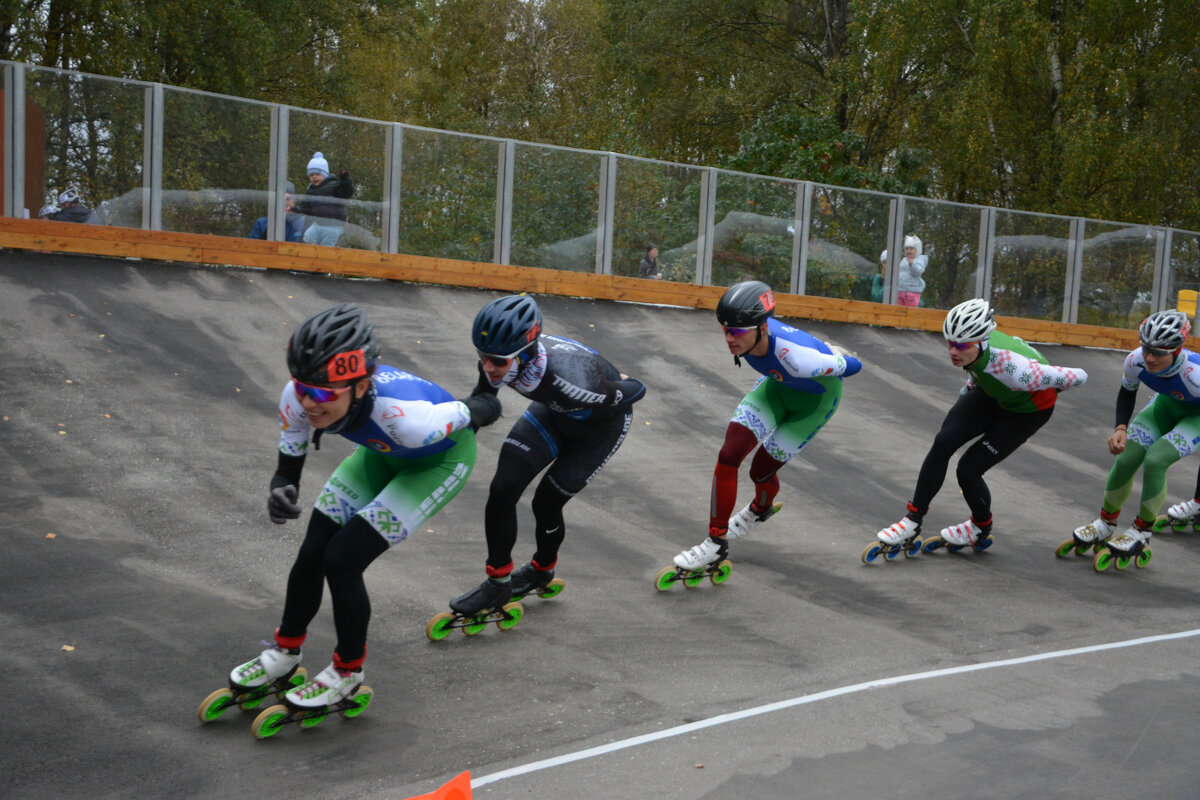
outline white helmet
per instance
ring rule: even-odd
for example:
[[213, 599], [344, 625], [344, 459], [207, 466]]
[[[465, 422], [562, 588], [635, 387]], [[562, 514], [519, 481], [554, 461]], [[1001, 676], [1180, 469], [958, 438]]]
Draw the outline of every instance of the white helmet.
[[946, 341], [962, 343], [983, 341], [997, 328], [994, 318], [994, 312], [987, 300], [976, 298], [956, 305], [947, 313], [943, 325], [943, 333]]
[[68, 188], [58, 196], [58, 203], [60, 206], [67, 203], [75, 203], [80, 201], [80, 195], [76, 188]]
[[1175, 350], [1183, 346], [1190, 332], [1190, 321], [1185, 313], [1177, 310], [1165, 310], [1151, 314], [1139, 325], [1139, 339], [1143, 346], [1165, 350]]

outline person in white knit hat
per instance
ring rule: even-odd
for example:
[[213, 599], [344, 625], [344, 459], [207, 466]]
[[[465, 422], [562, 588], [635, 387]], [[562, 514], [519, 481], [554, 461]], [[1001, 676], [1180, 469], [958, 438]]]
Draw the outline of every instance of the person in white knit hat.
[[928, 257], [922, 253], [922, 241], [914, 235], [907, 235], [904, 241], [904, 253], [899, 263], [898, 280], [898, 305], [915, 307], [920, 304], [921, 295], [925, 287], [925, 282], [922, 276], [928, 265]]
[[344, 229], [347, 216], [346, 200], [354, 195], [354, 187], [347, 170], [343, 170], [336, 176], [331, 175], [328, 162], [322, 153], [317, 151], [308, 163], [307, 172], [310, 182], [303, 197], [296, 205], [295, 211], [308, 217], [311, 223], [304, 233], [303, 241], [307, 243], [329, 246], [336, 246]]

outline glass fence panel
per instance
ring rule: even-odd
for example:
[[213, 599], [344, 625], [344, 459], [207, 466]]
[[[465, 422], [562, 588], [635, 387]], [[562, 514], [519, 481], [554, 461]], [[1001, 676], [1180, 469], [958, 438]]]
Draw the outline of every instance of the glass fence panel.
[[982, 208], [906, 198], [903, 236], [914, 236], [921, 241], [920, 253], [928, 257], [925, 272], [918, 276], [915, 270], [900, 264], [898, 283], [899, 292], [919, 291], [919, 306], [948, 309], [959, 303], [977, 296], [977, 283], [979, 275], [979, 242]]
[[1147, 314], [1154, 310], [1152, 296], [1156, 242], [1155, 230], [1146, 226], [1129, 226], [1088, 220], [1084, 224], [1083, 257], [1078, 316], [1078, 323], [1127, 328], [1136, 327]]
[[519, 144], [514, 149], [513, 199], [510, 262], [517, 265], [553, 268], [581, 272], [595, 272], [600, 179], [603, 160], [599, 154]]
[[892, 199], [887, 196], [819, 184], [812, 186], [811, 208], [808, 234], [809, 238], [804, 293], [808, 295], [884, 302], [880, 257], [887, 247], [888, 224]]
[[717, 172], [713, 245], [712, 284], [720, 286], [728, 286], [743, 280], [761, 280], [777, 291], [791, 292], [791, 279], [797, 190], [802, 184], [776, 179]]
[[[315, 113], [293, 109], [289, 112], [287, 175], [297, 188], [296, 211], [304, 216], [304, 242], [369, 250], [380, 250], [382, 238], [382, 203], [386, 170], [388, 124]], [[319, 170], [328, 170], [329, 176], [321, 175]]]
[[403, 138], [399, 231], [399, 253], [482, 262], [494, 261], [497, 183], [500, 143], [494, 140], [405, 128]]
[[267, 215], [267, 191], [270, 155], [270, 109], [267, 105], [167, 88], [164, 93], [162, 204], [162, 226], [163, 230], [240, 237], [247, 236], [257, 218]]
[[1058, 321], [1062, 321], [1064, 291], [1071, 258], [1070, 219], [1007, 211], [996, 211], [993, 243], [991, 301], [999, 314], [1020, 317]]
[[612, 271], [614, 275], [638, 277], [640, 264], [650, 255], [649, 248], [656, 247], [657, 257], [647, 263], [645, 278], [660, 275], [662, 279], [686, 283], [695, 283], [700, 195], [705, 169], [618, 157], [614, 203]]
[[58, 196], [70, 187], [78, 191], [82, 205], [96, 212], [94, 217], [80, 213], [81, 220], [137, 228], [142, 227], [142, 193], [143, 130], [146, 90], [143, 86], [114, 80], [29, 67], [26, 73], [25, 203], [32, 218], [45, 206], [58, 206]]
[[1186, 311], [1195, 320], [1197, 297], [1200, 292], [1200, 235], [1177, 230], [1172, 232], [1171, 250], [1169, 254], [1168, 276], [1167, 307]]

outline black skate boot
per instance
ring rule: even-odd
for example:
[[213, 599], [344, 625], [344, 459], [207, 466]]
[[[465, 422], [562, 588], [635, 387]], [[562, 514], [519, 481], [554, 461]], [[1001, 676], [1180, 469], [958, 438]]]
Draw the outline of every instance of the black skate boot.
[[554, 569], [539, 569], [531, 562], [515, 570], [511, 575], [512, 597], [517, 600], [532, 594], [541, 594], [545, 597], [544, 592], [554, 579]]
[[474, 589], [455, 598], [450, 601], [450, 608], [457, 613], [465, 617], [474, 617], [488, 610], [500, 608], [510, 600], [512, 592], [510, 583], [495, 583], [490, 579], [485, 581]]

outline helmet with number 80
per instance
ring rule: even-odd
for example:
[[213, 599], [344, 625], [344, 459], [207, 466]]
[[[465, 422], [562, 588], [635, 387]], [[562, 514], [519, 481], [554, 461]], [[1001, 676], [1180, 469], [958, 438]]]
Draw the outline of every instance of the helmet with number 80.
[[374, 325], [367, 322], [365, 311], [354, 304], [343, 303], [326, 309], [311, 316], [300, 325], [289, 341], [287, 359], [290, 373], [296, 380], [310, 385], [325, 386], [338, 381], [351, 380], [369, 376], [379, 357], [380, 350], [374, 335]]
[[750, 328], [759, 326], [774, 314], [775, 302], [770, 287], [764, 282], [753, 280], [737, 283], [727, 289], [718, 302], [716, 315], [720, 324], [727, 327]]

